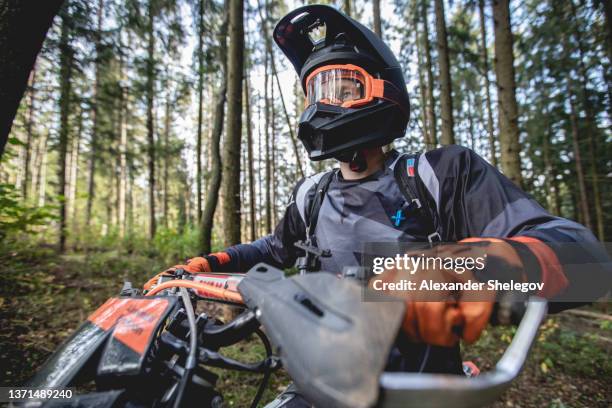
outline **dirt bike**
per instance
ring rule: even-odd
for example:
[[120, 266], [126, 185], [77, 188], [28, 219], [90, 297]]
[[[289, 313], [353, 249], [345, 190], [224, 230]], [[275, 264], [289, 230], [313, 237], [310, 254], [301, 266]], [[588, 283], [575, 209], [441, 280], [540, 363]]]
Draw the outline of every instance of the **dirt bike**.
[[[64, 406], [127, 407], [165, 407], [194, 406], [218, 408], [224, 406], [223, 397], [216, 388], [218, 376], [210, 367], [262, 374], [262, 381], [250, 406], [258, 406], [271, 373], [284, 366], [302, 395], [316, 407], [427, 407], [442, 406], [469, 407], [484, 406], [496, 400], [520, 372], [546, 312], [546, 302], [532, 299], [528, 302], [513, 340], [493, 370], [472, 378], [450, 375], [384, 372], [385, 361], [400, 328], [404, 304], [396, 301], [366, 302], [362, 300], [363, 287], [353, 279], [340, 279], [329, 273], [317, 273], [288, 277], [280, 270], [265, 264], [258, 264], [245, 274], [189, 274], [179, 269], [173, 276], [162, 276], [150, 291], [142, 293], [126, 282], [119, 296], [111, 298], [90, 316], [75, 333], [62, 344], [28, 383], [27, 387], [48, 388], [77, 387], [78, 392], [69, 401], [45, 400], [39, 404], [47, 407]], [[254, 335], [260, 338], [266, 351], [266, 357], [257, 363], [246, 363], [226, 357], [221, 352], [223, 348], [243, 341]], [[203, 300], [243, 307], [243, 312], [226, 324], [204, 313], [196, 316], [196, 305]], [[267, 406], [283, 406], [287, 398], [285, 394]]]

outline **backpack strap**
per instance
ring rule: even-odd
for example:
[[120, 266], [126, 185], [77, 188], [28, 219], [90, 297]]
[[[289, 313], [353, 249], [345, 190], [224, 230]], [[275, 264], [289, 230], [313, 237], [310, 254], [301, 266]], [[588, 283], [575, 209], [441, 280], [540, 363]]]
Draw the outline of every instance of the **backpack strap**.
[[315, 237], [315, 231], [318, 220], [319, 212], [330, 184], [339, 169], [335, 169], [324, 173], [315, 185], [315, 194], [311, 203], [309, 211], [306, 215], [306, 238], [310, 243], [311, 245], [316, 246]]
[[427, 238], [430, 243], [438, 242], [442, 241], [443, 234], [440, 229], [440, 224], [437, 211], [432, 209], [429, 203], [429, 199], [427, 195], [417, 184], [419, 154], [405, 154], [400, 157], [395, 164], [394, 169], [394, 175], [400, 189], [410, 207], [423, 222], [428, 227]]

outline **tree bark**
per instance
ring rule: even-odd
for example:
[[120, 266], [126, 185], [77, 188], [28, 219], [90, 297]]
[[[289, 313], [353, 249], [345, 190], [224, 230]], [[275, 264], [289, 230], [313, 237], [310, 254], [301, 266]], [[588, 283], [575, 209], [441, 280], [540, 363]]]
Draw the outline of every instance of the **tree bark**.
[[426, 93], [427, 91], [423, 74], [421, 67], [423, 66], [422, 50], [419, 44], [420, 44], [418, 30], [415, 30], [415, 40], [417, 57], [419, 89], [420, 93], [420, 107], [423, 126], [424, 141], [427, 150], [435, 149], [435, 144], [431, 141], [428, 123], [428, 109]]
[[127, 101], [125, 88], [121, 87], [120, 102], [122, 115], [121, 116], [120, 131], [119, 158], [120, 184], [118, 194], [118, 213], [119, 235], [122, 239], [126, 234], [126, 211], [127, 175], [127, 145], [128, 141], [127, 134]]
[[3, 107], [0, 111], [0, 158], [4, 151], [5, 145], [21, 100], [26, 89], [29, 76], [47, 33], [55, 17], [63, 3], [63, 0], [5, 0], [0, 3], [0, 65], [0, 97]]
[[351, 1], [349, 0], [343, 0], [343, 10], [346, 15], [350, 17], [351, 17]]
[[523, 183], [521, 171], [518, 119], [518, 110], [515, 92], [515, 77], [513, 47], [513, 38], [511, 30], [509, 7], [509, 0], [492, 0], [492, 6], [495, 31], [495, 65], [498, 93], [498, 107], [499, 137], [501, 152], [501, 167], [507, 177], [520, 187]]
[[559, 199], [556, 178], [556, 173], [555, 168], [552, 162], [551, 151], [551, 142], [550, 138], [552, 133], [549, 119], [547, 121], [547, 127], [543, 136], [542, 151], [543, 149], [543, 157], [545, 168], [545, 175], [548, 205], [548, 209], [553, 215], [560, 216]]
[[[169, 199], [168, 195], [169, 171], [169, 160], [170, 156], [169, 151], [169, 142], [172, 117], [171, 100], [172, 99], [170, 89], [167, 89], [165, 112], [164, 120], [163, 163], [163, 217], [164, 227], [168, 229], [169, 223]], [[169, 84], [167, 88], [170, 88]]]
[[80, 153], [80, 143], [82, 138], [83, 120], [82, 109], [79, 109], [79, 114], [77, 120], [78, 122], [76, 135], [73, 137], [70, 158], [70, 177], [68, 198], [69, 197], [67, 216], [71, 222], [71, 229], [74, 233], [77, 225], [76, 212], [76, 199], [78, 180], [78, 176], [79, 164], [78, 164]]
[[429, 128], [429, 135], [430, 141], [435, 149], [438, 142], [437, 139], [437, 130], [434, 93], [434, 81], [432, 67], [431, 50], [429, 38], [428, 15], [428, 0], [423, 0], [421, 4], [421, 13], [423, 25], [423, 44], [425, 55], [425, 61], [427, 77], [427, 125]]
[[226, 138], [223, 151], [223, 192], [224, 196], [223, 205], [223, 210], [225, 237], [225, 246], [231, 246], [240, 242], [241, 221], [240, 216], [240, 167], [242, 120], [242, 86], [244, 42], [243, 8], [244, 4], [242, 0], [229, 0], [229, 39], [227, 93], [228, 112]]
[[38, 176], [38, 193], [37, 191], [38, 199], [38, 206], [41, 207], [45, 205], [46, 195], [46, 176], [47, 166], [48, 162], [47, 147], [49, 136], [49, 131], [47, 131], [41, 139], [39, 152], [40, 160]]
[[26, 125], [26, 139], [24, 165], [24, 178], [22, 188], [22, 193], [24, 201], [27, 201], [28, 197], [28, 192], [31, 176], [31, 157], [33, 138], [33, 129], [34, 115], [36, 96], [36, 66], [34, 66], [31, 73], [29, 86], [30, 90], [29, 97], [30, 95], [28, 110], [28, 117]]
[[380, 10], [380, 0], [373, 0], [373, 20], [374, 32], [382, 39], [381, 19]]
[[258, 9], [260, 18], [264, 33], [265, 48], [264, 57], [264, 120], [265, 124], [264, 128], [265, 144], [265, 207], [265, 233], [270, 234], [272, 230], [272, 174], [271, 147], [270, 139], [271, 139], [270, 129], [272, 128], [270, 121], [271, 117], [270, 108], [269, 82], [270, 59], [267, 34], [267, 22], [264, 16], [268, 14], [261, 11], [265, 4], [266, 10], [268, 6], [267, 0], [263, 6], [260, 0], [258, 2]]
[[306, 177], [301, 163], [299, 147], [297, 141], [294, 131], [294, 127], [292, 123], [287, 109], [282, 90], [281, 85], [276, 69], [273, 53], [270, 53], [271, 57], [272, 67], [273, 73], [276, 80], [277, 86], [281, 101], [281, 103], [286, 121], [289, 129], [291, 141], [296, 159], [296, 164], [298, 171], [299, 176], [302, 178]]
[[100, 91], [101, 71], [100, 73], [101, 55], [101, 40], [104, 11], [104, 0], [98, 0], [97, 30], [95, 34], [95, 46], [96, 52], [94, 80], [92, 102], [92, 125], [90, 147], [89, 176], [88, 185], [88, 192], [86, 208], [86, 224], [89, 228], [92, 218], [92, 209], [95, 196], [95, 178], [98, 142], [97, 138], [99, 120], [98, 115], [98, 96]]
[[570, 0], [570, 4], [572, 16], [571, 17], [574, 23], [574, 34], [578, 45], [579, 57], [579, 71], [581, 79], [581, 96], [582, 102], [585, 112], [587, 129], [589, 129], [586, 139], [588, 148], [589, 170], [592, 184], [596, 226], [596, 232], [600, 240], [604, 242], [604, 217], [600, 194], [598, 164], [595, 136], [598, 132], [595, 116], [591, 102], [589, 98], [589, 93], [587, 88], [588, 80], [588, 76], [587, 69], [585, 64], [584, 47], [582, 40], [582, 34], [578, 25], [576, 8], [573, 0]]
[[66, 229], [67, 219], [66, 184], [67, 179], [66, 174], [66, 166], [69, 137], [69, 117], [71, 105], [71, 82], [73, 58], [73, 51], [70, 44], [70, 15], [68, 15], [68, 6], [62, 11], [61, 26], [61, 34], [59, 46], [60, 56], [60, 69], [59, 73], [60, 93], [59, 101], [60, 115], [59, 144], [58, 142], [58, 185], [59, 213], [59, 248], [60, 252], [64, 252], [66, 247], [66, 237], [67, 233]]
[[258, 2], [258, 9], [262, 23], [263, 33], [267, 50], [269, 57], [272, 74], [276, 81], [280, 97], [284, 115], [289, 129], [292, 145], [296, 159], [296, 164], [300, 177], [304, 178], [305, 174], [301, 162], [299, 149], [294, 131], [294, 127], [291, 121], [286, 105], [277, 71], [272, 45], [267, 25], [268, 17], [268, 3], [266, 0], [265, 5], [265, 18], [262, 12], [261, 2]]
[[572, 141], [579, 191], [579, 199], [580, 207], [585, 226], [590, 229], [592, 228], [591, 219], [589, 211], [587, 191], [579, 143], [579, 134], [576, 111], [573, 99], [573, 92], [570, 78], [568, 76], [567, 83], [567, 93], [570, 106], [570, 123], [571, 127]]
[[485, 81], [485, 97], [487, 116], [487, 129], [489, 149], [491, 164], [495, 167], [497, 167], [497, 161], [495, 143], [494, 127], [493, 122], [492, 106], [490, 92], [489, 67], [487, 43], [485, 17], [484, 0], [479, 0], [478, 6], [479, 6], [480, 33], [481, 45], [481, 56], [483, 63], [483, 74]]
[[199, 7], [198, 14], [198, 120], [197, 125], [196, 156], [196, 166], [197, 204], [197, 218], [199, 221], [202, 217], [202, 140], [203, 102], [204, 54], [204, 0], [199, 0], [198, 3]]
[[248, 71], [245, 69], [244, 86], [244, 94], [246, 113], [247, 145], [247, 159], [249, 187], [250, 231], [250, 235], [249, 237], [251, 242], [256, 239], [256, 215], [255, 202], [256, 198], [255, 193], [254, 168], [253, 145], [252, 125], [251, 116], [251, 106]]
[[412, 5], [412, 13], [413, 11], [412, 19], [407, 19], [407, 22], [411, 22], [414, 28], [415, 51], [417, 55], [417, 63], [420, 103], [420, 110], [423, 126], [424, 141], [427, 151], [435, 147], [430, 139], [430, 136], [428, 124], [428, 111], [426, 93], [427, 93], [423, 72], [422, 42], [419, 33], [418, 25], [419, 23], [419, 3], [417, 0], [413, 0]]
[[221, 84], [218, 93], [214, 115], [214, 122], [211, 137], [210, 155], [211, 165], [211, 170], [209, 188], [206, 197], [201, 223], [200, 245], [203, 253], [210, 253], [212, 248], [211, 244], [212, 238], [213, 219], [217, 207], [222, 177], [222, 172], [220, 148], [220, 142], [223, 129], [225, 110], [227, 83], [227, 59], [226, 61], [228, 13], [227, 0], [225, 1], [225, 12], [224, 19], [219, 34], [221, 65]]
[[449, 53], [447, 39], [447, 34], [444, 11], [444, 5], [443, 0], [435, 0], [436, 28], [438, 51], [439, 67], [440, 71], [439, 75], [440, 89], [440, 99], [442, 126], [442, 136], [440, 141], [442, 145], [449, 145], [455, 143], [453, 114], [452, 97], [452, 85], [450, 77], [450, 68]]
[[154, 64], [155, 38], [155, 23], [154, 0], [149, 0], [148, 5], [147, 20], [147, 44], [146, 77], [146, 116], [148, 167], [149, 195], [149, 238], [153, 239], [156, 232], [155, 190], [156, 186], [155, 173], [155, 144], [153, 112], [154, 108], [154, 82], [155, 68]]

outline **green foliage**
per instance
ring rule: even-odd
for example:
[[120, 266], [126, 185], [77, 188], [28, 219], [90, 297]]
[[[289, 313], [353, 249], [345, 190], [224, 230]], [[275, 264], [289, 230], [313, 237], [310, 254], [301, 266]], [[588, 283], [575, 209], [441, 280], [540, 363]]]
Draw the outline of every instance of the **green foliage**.
[[180, 235], [176, 229], [170, 228], [159, 227], [150, 249], [156, 257], [165, 261], [168, 265], [183, 261], [198, 254], [198, 245], [199, 233], [197, 228], [191, 227], [186, 228]]
[[56, 209], [52, 206], [35, 207], [24, 204], [18, 192], [14, 186], [9, 184], [0, 184], [0, 240], [10, 235], [21, 233], [30, 234], [34, 232], [34, 227], [45, 225], [50, 221], [56, 219]]

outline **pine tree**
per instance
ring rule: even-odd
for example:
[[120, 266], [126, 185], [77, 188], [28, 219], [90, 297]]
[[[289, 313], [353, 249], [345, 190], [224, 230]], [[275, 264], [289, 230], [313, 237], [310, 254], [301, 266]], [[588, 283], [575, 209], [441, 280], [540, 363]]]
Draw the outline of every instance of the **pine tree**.
[[501, 150], [501, 167], [506, 176], [517, 185], [522, 185], [518, 120], [518, 110], [515, 92], [515, 78], [513, 44], [513, 39], [510, 21], [509, 0], [492, 0], [492, 6], [495, 31], [495, 68], [497, 81], [498, 99], [499, 138]]
[[450, 66], [445, 17], [443, 0], [435, 0], [436, 27], [439, 65], [440, 99], [442, 127], [442, 136], [440, 140], [442, 145], [449, 145], [455, 143], [452, 95], [452, 85], [450, 75]]

